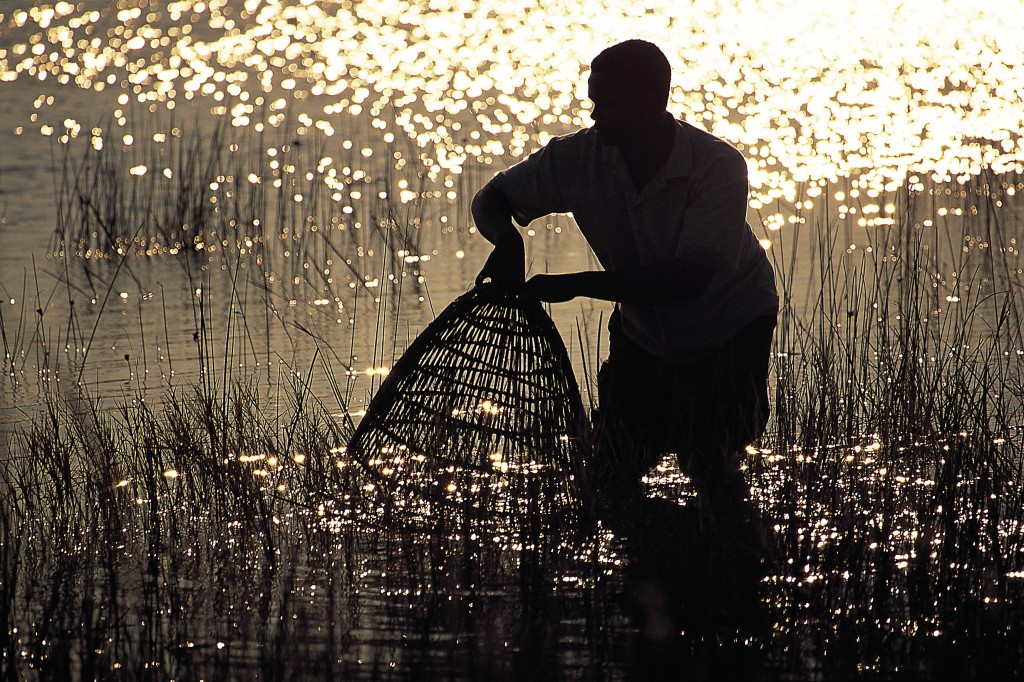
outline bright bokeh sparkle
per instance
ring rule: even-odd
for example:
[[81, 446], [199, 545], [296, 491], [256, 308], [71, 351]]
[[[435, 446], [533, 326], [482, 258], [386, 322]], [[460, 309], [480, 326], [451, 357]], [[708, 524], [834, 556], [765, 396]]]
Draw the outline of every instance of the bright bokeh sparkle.
[[302, 109], [302, 131], [316, 129], [328, 135], [353, 127], [347, 117], [367, 118], [382, 141], [404, 135], [420, 152], [420, 162], [434, 172], [460, 173], [470, 161], [509, 163], [552, 136], [589, 123], [585, 86], [588, 61], [602, 48], [626, 37], [641, 36], [662, 45], [674, 67], [675, 78], [670, 107], [675, 113], [740, 146], [749, 159], [753, 209], [842, 178], [856, 178], [877, 191], [893, 190], [915, 172], [940, 182], [966, 179], [990, 168], [998, 172], [1024, 170], [1024, 66], [1024, 3], [1002, 2], [972, 5], [946, 0], [893, 4], [886, 0], [833, 2], [740, 0], [708, 4], [661, 0], [560, 3], [455, 0], [351, 2], [300, 0], [179, 0], [154, 11], [119, 4], [100, 11], [93, 4], [38, 4], [2, 15], [8, 48], [0, 49], [0, 79], [53, 78], [88, 89], [123, 88], [141, 103], [206, 99], [238, 126], [250, 125], [262, 96], [278, 109]]

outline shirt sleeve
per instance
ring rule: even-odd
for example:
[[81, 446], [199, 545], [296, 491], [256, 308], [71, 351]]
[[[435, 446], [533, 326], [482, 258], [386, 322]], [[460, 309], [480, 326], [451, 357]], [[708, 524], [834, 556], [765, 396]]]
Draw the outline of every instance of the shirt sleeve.
[[519, 225], [524, 226], [542, 216], [554, 213], [566, 213], [571, 210], [566, 195], [565, 186], [567, 151], [565, 141], [556, 138], [520, 162], [497, 174], [491, 180], [492, 185], [502, 190], [513, 209], [513, 217]]
[[753, 236], [746, 222], [748, 187], [746, 160], [736, 149], [728, 148], [723, 152], [715, 153], [705, 171], [697, 179], [690, 193], [688, 205], [684, 213], [684, 225], [676, 249], [676, 256], [711, 264], [718, 269], [736, 271]]

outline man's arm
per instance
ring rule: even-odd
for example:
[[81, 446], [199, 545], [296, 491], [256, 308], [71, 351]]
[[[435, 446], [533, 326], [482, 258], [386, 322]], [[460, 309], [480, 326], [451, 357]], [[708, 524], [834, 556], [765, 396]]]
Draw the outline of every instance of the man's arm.
[[477, 192], [472, 201], [471, 208], [475, 223], [479, 232], [493, 244], [497, 245], [501, 238], [509, 233], [517, 231], [512, 222], [514, 211], [510, 203], [502, 190], [489, 181]]
[[499, 188], [488, 182], [474, 197], [471, 207], [477, 230], [495, 246], [477, 277], [477, 284], [489, 279], [494, 283], [513, 292], [523, 285], [525, 274], [525, 256], [523, 239], [512, 222], [513, 210], [506, 196]]
[[613, 271], [587, 271], [567, 274], [539, 275], [530, 278], [520, 290], [520, 296], [550, 302], [562, 302], [581, 296], [623, 303], [643, 303], [648, 304], [667, 303], [696, 297], [706, 289], [714, 275], [714, 269], [683, 258], [674, 258], [638, 268]]

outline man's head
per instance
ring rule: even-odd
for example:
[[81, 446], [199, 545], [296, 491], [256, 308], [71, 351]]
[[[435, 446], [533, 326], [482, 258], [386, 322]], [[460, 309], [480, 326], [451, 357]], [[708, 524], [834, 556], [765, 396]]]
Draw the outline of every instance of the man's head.
[[663, 116], [667, 105], [671, 75], [670, 65], [663, 52], [655, 45], [646, 41], [634, 39], [619, 43], [604, 50], [592, 60], [589, 84], [589, 96], [594, 105], [592, 115], [598, 135], [609, 144], [622, 144], [630, 141], [647, 126]]

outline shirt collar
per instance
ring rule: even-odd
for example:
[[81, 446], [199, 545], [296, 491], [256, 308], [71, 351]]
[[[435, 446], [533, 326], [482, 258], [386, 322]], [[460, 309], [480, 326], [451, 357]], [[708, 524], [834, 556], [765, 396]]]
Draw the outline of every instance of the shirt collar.
[[686, 123], [676, 120], [676, 131], [672, 151], [662, 170], [665, 177], [689, 177], [693, 171], [693, 161], [692, 146]]
[[[656, 174], [655, 178], [663, 178], [688, 177], [692, 175], [693, 167], [692, 143], [685, 123], [675, 119], [675, 137], [670, 155], [662, 169]], [[613, 172], [624, 180], [630, 183], [629, 176], [621, 151], [615, 146], [600, 145], [600, 158], [602, 163], [612, 168]]]

